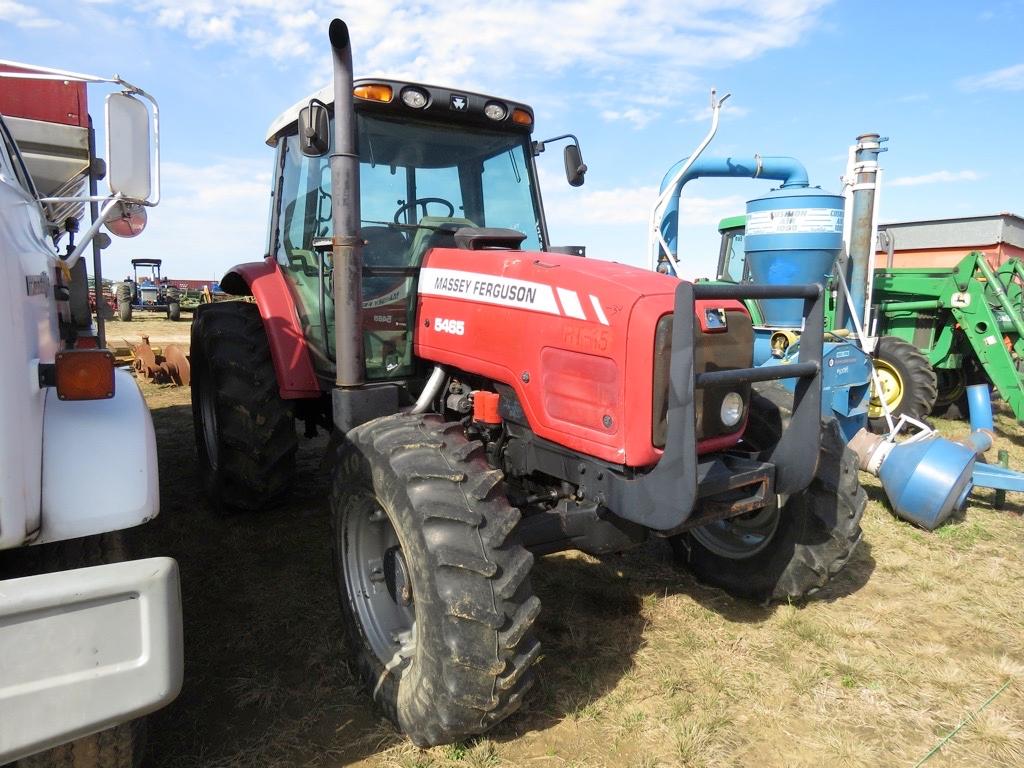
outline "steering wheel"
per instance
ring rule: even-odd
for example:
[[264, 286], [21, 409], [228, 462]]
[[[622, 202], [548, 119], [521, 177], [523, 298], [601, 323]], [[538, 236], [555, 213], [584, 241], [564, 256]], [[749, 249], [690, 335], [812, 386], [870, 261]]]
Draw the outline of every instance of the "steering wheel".
[[453, 217], [455, 212], [455, 206], [449, 201], [443, 198], [437, 197], [425, 197], [418, 198], [400, 205], [394, 216], [394, 224], [401, 224], [400, 219], [405, 212], [418, 206], [422, 207], [422, 215], [426, 217], [428, 204], [435, 203], [447, 206], [448, 210], [446, 217]]

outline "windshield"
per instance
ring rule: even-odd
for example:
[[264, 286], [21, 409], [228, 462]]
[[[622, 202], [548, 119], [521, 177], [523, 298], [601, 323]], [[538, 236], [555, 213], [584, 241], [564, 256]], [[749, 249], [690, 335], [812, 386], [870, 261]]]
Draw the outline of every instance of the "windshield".
[[744, 244], [745, 234], [743, 229], [734, 229], [723, 232], [722, 237], [719, 272], [718, 279], [726, 282], [739, 283], [748, 281], [748, 275], [746, 271], [746, 258]]
[[[414, 295], [415, 270], [432, 247], [455, 247], [453, 232], [462, 227], [511, 228], [524, 234], [523, 250], [542, 250], [544, 245], [530, 162], [530, 142], [527, 134], [357, 114], [357, 128], [360, 160], [361, 236], [364, 241], [364, 328], [373, 336], [367, 339], [367, 370], [372, 379], [382, 370], [388, 378], [410, 374], [412, 361], [407, 329]], [[320, 256], [313, 248], [314, 239], [332, 235], [331, 192], [329, 156], [307, 158], [300, 151], [296, 135], [282, 138], [275, 254], [289, 280], [306, 332], [323, 368], [329, 365], [333, 340], [330, 264], [320, 265]]]

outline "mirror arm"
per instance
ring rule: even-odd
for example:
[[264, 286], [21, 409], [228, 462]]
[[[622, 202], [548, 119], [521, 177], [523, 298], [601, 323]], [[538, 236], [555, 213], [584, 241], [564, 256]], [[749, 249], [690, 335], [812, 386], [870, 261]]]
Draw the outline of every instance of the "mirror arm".
[[578, 139], [574, 134], [569, 133], [560, 135], [541, 141], [534, 141], [532, 145], [534, 156], [537, 156], [545, 151], [547, 144], [565, 139], [571, 139], [581, 153], [582, 151]]
[[[63, 259], [68, 269], [73, 268], [84, 252], [86, 247], [92, 240], [108, 217], [113, 208], [121, 202], [121, 198], [115, 197], [101, 198], [107, 202], [102, 206], [96, 219], [83, 234], [72, 252]], [[86, 198], [73, 198], [80, 201]]]

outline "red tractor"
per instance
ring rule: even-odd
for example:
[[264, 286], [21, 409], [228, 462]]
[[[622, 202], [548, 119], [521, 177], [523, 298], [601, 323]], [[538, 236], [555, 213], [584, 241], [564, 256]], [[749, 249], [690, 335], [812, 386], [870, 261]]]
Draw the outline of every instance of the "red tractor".
[[[267, 141], [276, 151], [268, 251], [264, 261], [236, 266], [221, 280], [224, 291], [253, 299], [201, 306], [192, 328], [192, 393], [197, 444], [207, 492], [218, 507], [254, 510], [272, 503], [291, 485], [300, 419], [308, 435], [330, 430], [334, 454], [331, 500], [335, 562], [349, 644], [375, 701], [415, 743], [428, 746], [480, 733], [516, 710], [531, 683], [540, 645], [530, 630], [542, 606], [529, 585], [535, 556], [570, 549], [599, 554], [622, 550], [663, 536], [701, 580], [755, 600], [800, 598], [820, 588], [846, 563], [858, 542], [864, 502], [854, 459], [820, 411], [821, 286], [695, 285], [637, 268], [587, 260], [575, 249], [550, 246], [537, 180], [532, 108], [506, 99], [395, 80], [352, 80], [348, 29], [337, 19], [329, 26], [335, 66], [335, 87], [285, 112], [272, 124]], [[739, 297], [784, 297], [805, 301], [804, 354], [796, 364], [752, 369], [752, 326]], [[792, 401], [778, 405], [752, 391], [752, 383], [789, 377], [798, 380]], [[568, 182], [578, 186], [585, 170], [576, 143], [565, 149]]]

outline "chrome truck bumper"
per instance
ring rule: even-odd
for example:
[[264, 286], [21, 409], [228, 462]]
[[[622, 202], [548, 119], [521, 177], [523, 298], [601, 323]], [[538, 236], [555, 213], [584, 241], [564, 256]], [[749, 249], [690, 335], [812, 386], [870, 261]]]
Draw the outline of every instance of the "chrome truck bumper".
[[174, 699], [181, 687], [183, 672], [183, 639], [178, 567], [173, 558], [159, 557], [0, 581], [0, 765], [151, 712]]

